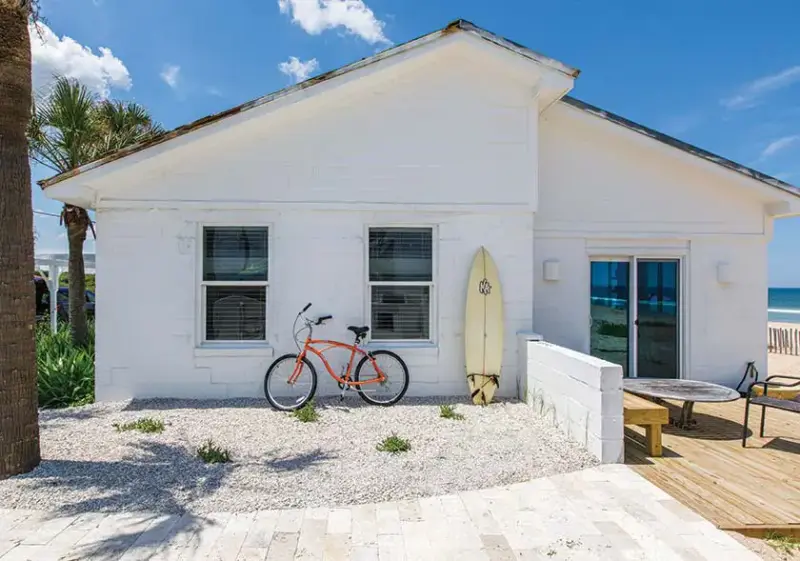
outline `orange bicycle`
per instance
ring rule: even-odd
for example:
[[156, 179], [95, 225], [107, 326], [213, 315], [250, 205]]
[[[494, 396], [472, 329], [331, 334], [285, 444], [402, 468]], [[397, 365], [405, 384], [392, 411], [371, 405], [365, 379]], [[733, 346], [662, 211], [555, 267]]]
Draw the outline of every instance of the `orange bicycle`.
[[[270, 404], [278, 410], [291, 411], [302, 407], [313, 398], [317, 388], [317, 375], [315, 367], [307, 357], [309, 352], [319, 357], [331, 377], [335, 379], [343, 393], [354, 387], [363, 400], [372, 405], [390, 406], [398, 402], [406, 393], [409, 383], [408, 368], [402, 359], [393, 352], [385, 350], [368, 351], [360, 347], [360, 342], [369, 331], [369, 327], [348, 326], [348, 330], [354, 333], [355, 341], [352, 345], [337, 341], [313, 339], [313, 328], [331, 319], [331, 315], [318, 317], [315, 321], [303, 315], [312, 306], [309, 302], [297, 316], [293, 325], [293, 337], [300, 353], [283, 355], [274, 361], [266, 373], [264, 384], [265, 395]], [[342, 376], [337, 376], [323, 353], [334, 348], [350, 350], [350, 357]], [[302, 348], [299, 341], [300, 332], [308, 331]], [[351, 377], [354, 362], [357, 355], [362, 356]], [[303, 327], [296, 328], [299, 321], [303, 323]]]

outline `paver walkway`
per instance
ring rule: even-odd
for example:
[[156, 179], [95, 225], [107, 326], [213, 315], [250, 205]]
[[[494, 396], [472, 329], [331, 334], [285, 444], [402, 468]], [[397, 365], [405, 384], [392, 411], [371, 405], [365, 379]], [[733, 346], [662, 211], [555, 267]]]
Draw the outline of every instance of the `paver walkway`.
[[603, 466], [582, 471], [507, 486], [422, 499], [338, 508], [320, 508], [256, 512], [171, 515], [138, 513], [111, 514], [89, 513], [68, 515], [16, 510], [0, 510], [0, 561], [34, 560], [39, 561], [84, 559], [121, 560], [303, 560], [458, 561], [563, 560], [678, 560], [751, 561], [759, 558], [709, 523], [624, 466]]

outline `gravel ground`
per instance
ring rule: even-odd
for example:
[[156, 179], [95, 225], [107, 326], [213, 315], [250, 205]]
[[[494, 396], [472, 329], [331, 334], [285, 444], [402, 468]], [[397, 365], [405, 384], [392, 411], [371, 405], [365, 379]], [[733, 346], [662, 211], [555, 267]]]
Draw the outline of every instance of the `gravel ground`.
[[736, 532], [725, 532], [749, 549], [761, 557], [763, 561], [800, 561], [800, 545], [795, 547], [788, 551], [780, 551], [769, 545], [767, 541], [761, 539], [746, 537]]
[[[485, 408], [451, 400], [406, 398], [400, 404], [387, 408], [364, 405], [356, 398], [319, 401], [320, 420], [315, 423], [301, 423], [288, 414], [272, 410], [264, 400], [153, 400], [98, 404], [72, 409], [40, 412], [43, 463], [35, 471], [0, 482], [0, 505], [6, 508], [46, 509], [67, 512], [147, 510], [169, 512], [250, 511], [261, 509], [355, 504], [394, 500], [502, 485], [584, 468], [596, 463], [583, 449], [565, 439], [549, 422], [537, 416], [527, 405], [515, 401], [499, 402]], [[231, 451], [232, 463], [206, 466], [196, 456], [197, 445], [210, 438]], [[111, 425], [147, 416], [163, 420], [167, 427], [161, 435], [116, 431]], [[376, 450], [376, 443], [394, 432], [410, 441], [412, 450], [394, 455]], [[466, 418], [462, 422], [439, 418], [439, 403], [453, 403]]]

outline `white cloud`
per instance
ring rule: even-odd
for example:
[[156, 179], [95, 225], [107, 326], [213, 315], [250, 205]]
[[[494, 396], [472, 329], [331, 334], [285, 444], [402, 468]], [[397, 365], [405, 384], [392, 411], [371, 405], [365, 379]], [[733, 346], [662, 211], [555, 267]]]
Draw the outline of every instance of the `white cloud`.
[[361, 0], [278, 0], [279, 10], [285, 14], [291, 14], [293, 22], [299, 24], [308, 34], [317, 35], [328, 29], [343, 27], [350, 33], [356, 35], [371, 44], [380, 43], [390, 43], [383, 31], [385, 23], [377, 18], [371, 9]]
[[737, 110], [745, 109], [757, 106], [765, 95], [784, 88], [796, 83], [800, 82], [800, 66], [793, 66], [775, 74], [763, 77], [744, 85], [734, 96], [721, 100], [722, 105], [728, 109]]
[[102, 97], [109, 97], [111, 88], [130, 89], [132, 82], [129, 72], [125, 65], [119, 58], [115, 57], [110, 49], [101, 46], [96, 54], [87, 47], [66, 36], [60, 38], [46, 25], [39, 22], [38, 29], [32, 23], [29, 27], [33, 62], [33, 86], [37, 90], [47, 87], [53, 80], [55, 76], [63, 76], [77, 80]]
[[772, 156], [788, 147], [800, 139], [800, 135], [792, 135], [776, 139], [768, 144], [761, 152], [759, 160], [762, 161]]
[[288, 61], [282, 62], [278, 65], [279, 70], [283, 73], [293, 78], [297, 83], [308, 79], [310, 75], [319, 69], [319, 64], [316, 58], [313, 58], [305, 62], [301, 61], [296, 57], [290, 56]]
[[161, 79], [171, 88], [174, 89], [177, 87], [181, 68], [177, 65], [166, 65], [160, 74]]

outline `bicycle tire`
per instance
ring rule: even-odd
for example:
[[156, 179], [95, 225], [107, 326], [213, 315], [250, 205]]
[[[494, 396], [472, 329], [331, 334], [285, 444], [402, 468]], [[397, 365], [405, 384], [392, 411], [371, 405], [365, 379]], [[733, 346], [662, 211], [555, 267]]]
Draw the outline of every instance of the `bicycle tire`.
[[264, 381], [264, 394], [271, 406], [277, 410], [284, 411], [293, 411], [302, 407], [314, 397], [317, 387], [317, 374], [314, 365], [305, 357], [302, 358], [303, 365], [309, 369], [312, 378], [311, 389], [307, 396], [292, 406], [284, 406], [280, 404], [270, 395], [269, 388], [269, 378], [279, 364], [287, 360], [294, 362], [298, 359], [299, 355], [290, 353], [281, 356], [272, 363], [267, 371]]
[[359, 382], [362, 369], [372, 357], [383, 355], [389, 356], [396, 360], [402, 367], [404, 379], [402, 389], [395, 397], [388, 401], [381, 401], [375, 400], [365, 393], [363, 386], [359, 385], [354, 386], [362, 399], [369, 404], [387, 407], [395, 404], [403, 398], [410, 384], [410, 380], [408, 368], [404, 361], [396, 354], [390, 351], [384, 350], [371, 351], [359, 361], [354, 374], [354, 381]]

